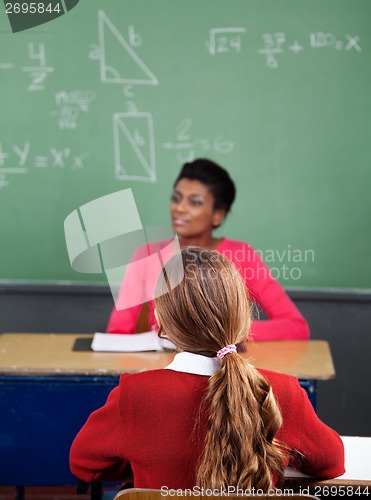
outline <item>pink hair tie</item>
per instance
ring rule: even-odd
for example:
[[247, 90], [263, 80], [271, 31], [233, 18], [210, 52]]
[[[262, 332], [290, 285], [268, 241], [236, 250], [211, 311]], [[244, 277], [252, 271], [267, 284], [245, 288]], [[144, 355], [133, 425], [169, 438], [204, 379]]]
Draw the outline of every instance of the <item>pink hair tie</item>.
[[223, 359], [225, 355], [226, 355], [230, 353], [236, 353], [237, 351], [236, 345], [232, 345], [227, 345], [221, 349], [217, 352], [217, 356], [219, 359]]

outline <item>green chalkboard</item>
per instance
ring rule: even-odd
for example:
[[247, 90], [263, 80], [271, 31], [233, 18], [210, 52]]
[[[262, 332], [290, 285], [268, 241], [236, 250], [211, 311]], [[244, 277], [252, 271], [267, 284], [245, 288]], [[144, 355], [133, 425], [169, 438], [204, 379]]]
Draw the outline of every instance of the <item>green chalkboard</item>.
[[143, 225], [169, 226], [168, 206], [172, 183], [183, 161], [208, 156], [227, 168], [238, 185], [238, 198], [220, 234], [252, 243], [284, 286], [315, 288], [371, 288], [371, 1], [355, 0], [79, 0], [70, 11], [43, 25], [13, 33], [2, 2], [0, 6], [0, 280], [105, 282], [105, 274], [82, 274], [71, 269], [64, 238], [64, 221], [68, 214], [92, 200], [131, 187]]

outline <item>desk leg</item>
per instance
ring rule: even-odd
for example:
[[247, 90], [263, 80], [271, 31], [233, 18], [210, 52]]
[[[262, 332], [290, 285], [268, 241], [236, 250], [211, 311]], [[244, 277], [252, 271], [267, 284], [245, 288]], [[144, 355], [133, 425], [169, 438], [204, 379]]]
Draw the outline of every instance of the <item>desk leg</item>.
[[24, 500], [25, 487], [23, 486], [17, 486], [16, 489], [16, 500]]
[[317, 390], [317, 381], [315, 380], [299, 380], [300, 385], [306, 390], [309, 399], [315, 411], [316, 411]]
[[102, 496], [102, 487], [101, 483], [92, 483], [91, 486], [91, 500], [101, 500]]

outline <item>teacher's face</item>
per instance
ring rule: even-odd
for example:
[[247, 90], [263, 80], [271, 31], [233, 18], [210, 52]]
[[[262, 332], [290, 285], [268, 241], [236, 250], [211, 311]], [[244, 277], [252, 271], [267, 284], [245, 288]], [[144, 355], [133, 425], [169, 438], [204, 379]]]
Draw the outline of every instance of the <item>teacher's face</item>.
[[224, 210], [214, 209], [215, 198], [206, 185], [197, 180], [193, 180], [182, 178], [176, 185], [172, 195], [170, 209], [173, 229], [179, 236], [188, 238], [195, 237], [201, 237], [212, 233], [213, 228], [220, 224], [224, 214]]

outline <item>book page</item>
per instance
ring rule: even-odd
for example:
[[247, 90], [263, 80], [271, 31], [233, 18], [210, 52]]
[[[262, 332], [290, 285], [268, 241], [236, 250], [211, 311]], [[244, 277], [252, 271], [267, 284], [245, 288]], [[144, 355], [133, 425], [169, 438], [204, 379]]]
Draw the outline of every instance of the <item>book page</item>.
[[136, 334], [121, 334], [95, 333], [93, 339], [91, 346], [92, 350], [98, 352], [132, 352], [155, 351], [161, 351], [167, 349], [174, 350], [177, 348], [168, 340], [159, 338], [156, 332], [149, 331], [151, 332], [147, 332]]

